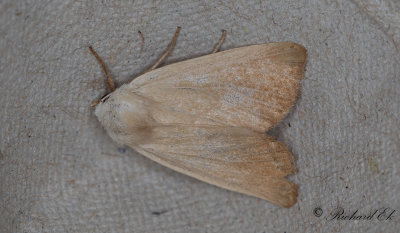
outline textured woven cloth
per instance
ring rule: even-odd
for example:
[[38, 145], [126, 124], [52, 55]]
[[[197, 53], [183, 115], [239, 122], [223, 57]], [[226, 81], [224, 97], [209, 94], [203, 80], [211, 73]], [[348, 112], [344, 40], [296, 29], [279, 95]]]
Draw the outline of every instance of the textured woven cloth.
[[[0, 101], [0, 232], [251, 232], [397, 232], [400, 226], [400, 3], [396, 0], [321, 1], [317, 0], [265, 1], [74, 1], [65, 0], [42, 1], [3, 0], [0, 4], [0, 66], [1, 72]], [[88, 49], [91, 44], [107, 64], [118, 85], [127, 82], [153, 64], [169, 43], [177, 26], [183, 27], [176, 46], [164, 65], [210, 53], [221, 35], [221, 29], [227, 29], [227, 38], [221, 50], [248, 45], [279, 41], [291, 41], [304, 45], [308, 50], [308, 62], [299, 98], [289, 115], [270, 133], [286, 144], [295, 156], [298, 172], [288, 178], [300, 187], [298, 201], [291, 209], [281, 208], [263, 200], [217, 188], [173, 171], [147, 159], [131, 149], [119, 146], [104, 131], [90, 108], [91, 103], [107, 92], [103, 72]], [[377, 211], [371, 219], [355, 220], [355, 216], [371, 215]], [[332, 219], [335, 211], [343, 210], [342, 219]]]

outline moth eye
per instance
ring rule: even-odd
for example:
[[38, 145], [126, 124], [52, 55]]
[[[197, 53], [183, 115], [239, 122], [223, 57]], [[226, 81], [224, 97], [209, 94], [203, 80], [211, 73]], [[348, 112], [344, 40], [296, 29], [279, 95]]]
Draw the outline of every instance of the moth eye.
[[106, 101], [110, 96], [111, 93], [105, 95], [101, 98], [100, 102], [102, 102], [102, 103]]

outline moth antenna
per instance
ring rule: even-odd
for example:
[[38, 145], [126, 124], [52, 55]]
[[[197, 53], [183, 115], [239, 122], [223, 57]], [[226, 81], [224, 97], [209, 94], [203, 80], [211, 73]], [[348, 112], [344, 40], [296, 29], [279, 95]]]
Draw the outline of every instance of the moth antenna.
[[91, 108], [95, 108], [100, 102], [100, 99], [97, 99], [99, 100], [95, 100], [91, 105]]
[[153, 70], [158, 67], [163, 60], [171, 53], [176, 43], [176, 41], [178, 37], [181, 27], [178, 26], [175, 33], [173, 38], [171, 42], [168, 46], [166, 51], [159, 57], [155, 64], [145, 71], [148, 72], [152, 70]]
[[222, 35], [218, 43], [212, 52], [213, 53], [219, 52], [218, 51], [220, 48], [226, 37], [226, 30], [222, 30]]
[[107, 83], [110, 90], [112, 93], [115, 89], [115, 84], [113, 80], [109, 74], [108, 70], [105, 64], [101, 58], [94, 50], [90, 45], [89, 48], [92, 53], [96, 58], [101, 65], [104, 71], [107, 78]]
[[140, 30], [138, 31], [140, 38], [141, 36], [141, 42], [142, 40], [140, 51], [140, 57], [142, 55], [143, 47], [144, 49], [145, 39], [143, 34]]

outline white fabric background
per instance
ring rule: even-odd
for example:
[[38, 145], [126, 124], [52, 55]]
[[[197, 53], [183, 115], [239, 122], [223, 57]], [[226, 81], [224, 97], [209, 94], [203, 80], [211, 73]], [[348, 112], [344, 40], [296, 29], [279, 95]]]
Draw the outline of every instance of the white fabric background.
[[[67, 0], [43, 1], [3, 0], [0, 4], [0, 68], [1, 72], [0, 101], [0, 232], [396, 232], [400, 227], [400, 135], [400, 3], [396, 0], [363, 0], [219, 1], [71, 1]], [[290, 209], [281, 208], [262, 200], [217, 188], [167, 169], [147, 159], [128, 148], [122, 148], [112, 141], [101, 127], [89, 106], [92, 102], [106, 93], [103, 71], [88, 49], [91, 44], [105, 61], [119, 84], [127, 82], [150, 66], [165, 49], [178, 25], [182, 28], [176, 47], [166, 63], [188, 59], [209, 53], [221, 35], [221, 29], [227, 29], [227, 38], [221, 49], [277, 41], [293, 41], [304, 45], [308, 50], [309, 58], [299, 100], [287, 118], [270, 132], [287, 145], [295, 156], [298, 173], [288, 178], [300, 186], [298, 203]], [[329, 212], [340, 206], [349, 212], [359, 209], [359, 214], [367, 214], [378, 208], [390, 207], [396, 211], [392, 221], [328, 221]], [[321, 217], [314, 216], [313, 211], [318, 206], [324, 211]], [[139, 33], [139, 29], [145, 38], [143, 43]]]

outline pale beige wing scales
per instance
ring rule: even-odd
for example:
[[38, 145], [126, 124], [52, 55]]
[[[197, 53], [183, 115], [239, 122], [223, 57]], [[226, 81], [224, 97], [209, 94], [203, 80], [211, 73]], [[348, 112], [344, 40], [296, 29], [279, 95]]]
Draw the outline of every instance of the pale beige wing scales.
[[293, 157], [283, 144], [264, 134], [243, 127], [217, 126], [171, 125], [153, 126], [150, 131], [148, 140], [139, 144], [133, 142], [129, 145], [145, 156], [161, 164], [177, 171], [217, 186], [264, 199], [284, 207], [290, 207], [296, 203], [297, 191], [297, 186], [283, 178], [295, 172], [295, 168], [293, 164]]
[[[286, 115], [296, 99], [300, 81], [303, 75], [306, 57], [306, 50], [300, 45], [289, 42], [280, 42], [237, 48], [173, 64], [160, 68], [145, 74], [132, 81], [129, 86], [137, 94], [150, 99], [164, 110], [154, 113], [154, 117], [158, 122], [168, 124], [179, 123], [209, 125], [223, 125], [247, 127], [259, 132], [267, 130], [277, 123]], [[161, 113], [166, 111], [177, 113], [166, 116]]]
[[290, 207], [296, 203], [297, 193], [297, 186], [283, 177], [295, 172], [293, 157], [283, 144], [266, 135], [266, 131], [282, 119], [289, 111], [297, 96], [300, 81], [303, 75], [307, 51], [301, 46], [294, 43], [286, 42], [250, 46], [217, 53], [166, 66], [147, 73], [120, 88], [110, 95], [109, 99], [96, 108], [96, 114], [114, 140], [132, 147], [144, 155], [168, 167], [206, 182], [231, 190], [262, 198], [284, 207]]

